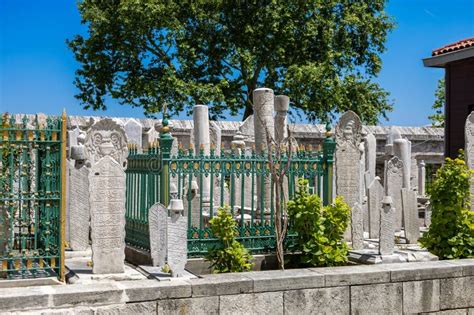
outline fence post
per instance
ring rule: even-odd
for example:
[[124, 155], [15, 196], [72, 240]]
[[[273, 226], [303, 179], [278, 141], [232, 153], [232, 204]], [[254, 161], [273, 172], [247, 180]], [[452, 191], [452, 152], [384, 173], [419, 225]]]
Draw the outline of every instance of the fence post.
[[64, 109], [61, 118], [61, 169], [61, 188], [60, 221], [60, 280], [65, 283], [65, 250], [66, 242], [65, 235], [66, 213], [66, 155], [66, 151], [67, 119], [66, 112]]
[[331, 203], [333, 199], [332, 193], [333, 191], [333, 174], [334, 154], [336, 143], [332, 137], [331, 127], [330, 123], [326, 123], [326, 131], [325, 135], [326, 137], [323, 142], [323, 167], [324, 171], [323, 186], [323, 204], [327, 205]]
[[171, 152], [172, 144], [174, 139], [170, 133], [169, 122], [167, 118], [163, 117], [162, 123], [162, 127], [160, 131], [160, 138], [161, 162], [162, 164], [160, 176], [160, 203], [167, 207], [169, 202], [169, 163]]

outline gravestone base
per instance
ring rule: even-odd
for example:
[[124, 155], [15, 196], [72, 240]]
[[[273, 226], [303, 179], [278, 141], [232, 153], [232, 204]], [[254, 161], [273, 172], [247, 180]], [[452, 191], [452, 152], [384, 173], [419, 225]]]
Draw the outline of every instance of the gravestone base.
[[146, 275], [149, 279], [153, 278], [159, 281], [170, 281], [177, 278], [182, 279], [194, 279], [199, 278], [186, 270], [178, 277], [173, 278], [171, 274], [172, 273], [167, 273], [163, 272], [162, 266], [155, 267], [151, 266], [144, 265], [140, 265], [139, 267], [138, 265], [138, 270]]
[[369, 239], [366, 245], [367, 248], [360, 250], [351, 250], [348, 255], [349, 261], [360, 264], [372, 264], [408, 262], [434, 261], [439, 260], [438, 257], [428, 252], [426, 249], [422, 248], [418, 245], [410, 244], [397, 244], [395, 247], [392, 255], [380, 255], [378, 252], [378, 240], [374, 239]]
[[141, 280], [146, 279], [146, 276], [130, 266], [124, 263], [124, 273], [106, 274], [92, 274], [92, 261], [91, 256], [86, 257], [78, 257], [66, 258], [66, 267], [68, 271], [66, 277], [67, 283], [74, 284], [87, 284], [101, 282], [119, 281], [136, 280]]
[[397, 254], [389, 255], [381, 255], [378, 253], [378, 249], [362, 249], [364, 250], [350, 251], [348, 257], [350, 261], [359, 264], [381, 264], [407, 262], [403, 257]]

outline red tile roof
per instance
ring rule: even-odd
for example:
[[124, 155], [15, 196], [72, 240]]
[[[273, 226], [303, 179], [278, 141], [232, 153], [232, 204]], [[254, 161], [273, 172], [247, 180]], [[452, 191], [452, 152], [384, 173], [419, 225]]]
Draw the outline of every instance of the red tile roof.
[[455, 51], [470, 47], [474, 47], [474, 37], [470, 38], [469, 38], [450, 44], [446, 45], [440, 48], [433, 50], [432, 55], [433, 56], [441, 55], [447, 53], [454, 51]]

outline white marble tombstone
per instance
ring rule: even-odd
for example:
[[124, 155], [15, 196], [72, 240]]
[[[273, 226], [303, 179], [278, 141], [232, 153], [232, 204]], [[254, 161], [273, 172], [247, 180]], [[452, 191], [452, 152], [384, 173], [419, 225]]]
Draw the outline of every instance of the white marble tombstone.
[[149, 228], [150, 250], [150, 254], [152, 261], [152, 265], [156, 267], [165, 265], [167, 258], [167, 225], [168, 211], [166, 207], [159, 203], [155, 203], [152, 207], [149, 208], [148, 215]]
[[385, 148], [386, 155], [390, 156], [389, 157], [389, 158], [394, 155], [393, 148], [394, 141], [398, 139], [402, 139], [401, 134], [398, 128], [394, 126], [391, 126], [387, 134]]
[[418, 194], [421, 196], [425, 196], [426, 192], [426, 169], [424, 160], [420, 160], [418, 167]]
[[405, 236], [407, 243], [412, 244], [416, 244], [420, 236], [419, 225], [419, 221], [417, 203], [417, 198], [416, 191], [408, 190], [410, 189], [403, 188], [401, 193], [402, 197], [403, 214], [404, 228]]
[[143, 134], [143, 127], [141, 123], [135, 119], [131, 118], [124, 125], [125, 132], [128, 140], [128, 143], [137, 145], [138, 151], [138, 152], [142, 152], [143, 145], [142, 144], [143, 138], [142, 132]]
[[[177, 212], [170, 210], [170, 215], [167, 219], [168, 224], [167, 231], [167, 262], [170, 268], [173, 277], [179, 277], [184, 275], [185, 265], [187, 261], [187, 217], [180, 212]], [[169, 202], [172, 204], [173, 200]]]
[[277, 144], [282, 143], [283, 139], [284, 139], [288, 136], [287, 129], [287, 115], [288, 113], [290, 100], [288, 96], [282, 95], [276, 95], [274, 102], [275, 110], [276, 114], [274, 120], [275, 118], [275, 139]]
[[69, 166], [69, 240], [71, 249], [77, 251], [83, 251], [89, 249], [90, 208], [89, 203], [90, 194], [89, 196], [89, 169], [85, 166], [78, 165], [77, 164]]
[[[474, 170], [474, 112], [471, 112], [467, 118], [465, 124], [465, 158], [469, 169]], [[474, 181], [471, 181], [470, 191], [471, 195], [471, 211], [474, 211]]]
[[387, 163], [386, 171], [385, 176], [385, 183], [386, 195], [392, 197], [392, 206], [395, 212], [395, 227], [396, 231], [400, 231], [402, 224], [402, 213], [401, 190], [403, 186], [403, 163], [397, 156], [393, 156]]
[[374, 179], [376, 175], [376, 140], [375, 136], [371, 133], [369, 133], [364, 137], [365, 149], [365, 171], [368, 175], [366, 178], [366, 187], [367, 187], [371, 184]]
[[384, 189], [380, 182], [380, 177], [376, 176], [368, 188], [368, 204], [369, 226], [369, 238], [374, 239], [379, 238], [380, 218], [382, 206], [382, 202], [384, 195]]
[[[361, 140], [361, 123], [359, 118], [353, 111], [348, 111], [342, 115], [335, 129], [336, 144], [335, 161], [335, 172], [336, 194], [342, 196], [351, 208], [354, 207], [355, 203], [360, 202], [360, 188], [361, 178], [359, 161], [361, 153], [359, 149], [359, 144]], [[349, 240], [351, 233], [349, 226], [345, 234], [345, 239]]]
[[395, 233], [394, 224], [394, 210], [392, 206], [391, 207], [392, 201], [390, 197], [386, 195], [382, 201], [382, 209], [380, 217], [379, 243], [379, 254], [383, 256], [389, 256], [393, 254], [395, 245], [395, 240], [394, 231]]
[[89, 129], [85, 141], [85, 145], [90, 166], [89, 181], [92, 251], [93, 273], [97, 274], [120, 273], [124, 272], [125, 226], [125, 179], [126, 159], [128, 155], [127, 140], [124, 129], [112, 120], [107, 118], [98, 121]]
[[[210, 130], [209, 119], [208, 106], [204, 105], [195, 105], [193, 108], [193, 116], [194, 130], [193, 128], [195, 154], [198, 155], [203, 148], [203, 152], [206, 156], [210, 154]], [[210, 198], [210, 177], [202, 176], [202, 187], [200, 187], [200, 195], [203, 201], [204, 206], [209, 206]], [[199, 185], [201, 182], [199, 175], [196, 180]]]
[[[256, 154], [261, 154], [262, 150], [268, 151], [270, 149], [267, 140], [267, 131], [269, 134], [270, 138], [275, 139], [274, 128], [274, 120], [273, 116], [274, 104], [274, 95], [273, 90], [266, 88], [258, 88], [253, 91], [254, 121], [254, 134], [256, 150]], [[261, 185], [257, 185], [257, 198], [258, 196], [257, 208], [260, 208], [262, 202], [266, 211], [270, 208], [271, 192], [271, 180], [270, 176], [265, 176], [263, 180], [264, 184], [263, 192]], [[258, 182], [261, 182], [258, 177]]]
[[364, 237], [363, 232], [364, 234], [363, 223], [363, 214], [361, 205], [359, 203], [355, 203], [352, 209], [351, 221], [352, 227], [351, 231], [352, 235], [352, 248], [355, 250], [360, 250], [364, 248]]

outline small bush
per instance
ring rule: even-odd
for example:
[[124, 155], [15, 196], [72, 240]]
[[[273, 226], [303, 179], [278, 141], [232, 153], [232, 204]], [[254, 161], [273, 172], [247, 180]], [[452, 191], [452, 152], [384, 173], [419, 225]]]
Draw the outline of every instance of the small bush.
[[420, 243], [432, 253], [436, 255], [441, 259], [448, 259], [474, 257], [474, 213], [470, 211], [470, 184], [472, 172], [467, 166], [464, 160], [461, 151], [461, 157], [454, 159], [447, 158], [445, 164], [437, 171], [435, 179], [429, 192], [431, 197], [432, 215], [432, 221], [428, 231], [420, 240]]
[[297, 247], [302, 253], [301, 261], [304, 265], [315, 266], [332, 266], [343, 265], [347, 263], [348, 245], [342, 241], [344, 232], [349, 224], [350, 218], [350, 207], [343, 201], [342, 197], [337, 197], [333, 204], [323, 207], [322, 202], [319, 196], [309, 194], [307, 188], [307, 180], [300, 179], [299, 184], [299, 189], [294, 199], [288, 202], [288, 213], [292, 224], [292, 228], [297, 234]]
[[221, 246], [210, 249], [206, 257], [207, 260], [211, 262], [211, 268], [214, 268], [214, 273], [238, 272], [249, 271], [252, 267], [252, 257], [247, 249], [234, 238], [237, 235], [236, 222], [232, 217], [227, 208], [220, 208], [216, 216], [210, 220], [211, 230], [214, 235], [220, 240]]

